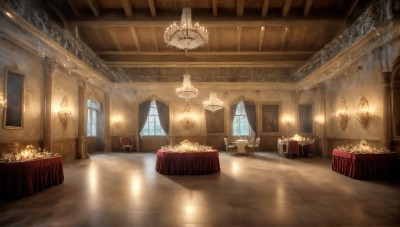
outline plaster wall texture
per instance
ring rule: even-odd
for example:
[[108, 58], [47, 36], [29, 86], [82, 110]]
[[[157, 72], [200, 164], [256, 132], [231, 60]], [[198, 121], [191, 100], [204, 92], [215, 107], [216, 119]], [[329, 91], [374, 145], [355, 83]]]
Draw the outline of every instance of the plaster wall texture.
[[[377, 56], [371, 53], [365, 56], [357, 62], [333, 79], [327, 82], [327, 98], [326, 102], [327, 106], [327, 134], [328, 138], [366, 139], [376, 140], [380, 140], [383, 134], [383, 124], [382, 120], [383, 114], [383, 92], [381, 70]], [[363, 128], [358, 121], [357, 113], [360, 100], [363, 95], [368, 100], [370, 113], [370, 121], [367, 129]], [[341, 107], [342, 96], [347, 103], [348, 121], [347, 127], [344, 131], [340, 128], [339, 119], [335, 114]]]
[[134, 101], [135, 99], [135, 95], [133, 92], [123, 91], [118, 91], [114, 90], [110, 98], [111, 105], [110, 118], [111, 116], [110, 128], [110, 132], [112, 136], [132, 135], [136, 134], [136, 120], [137, 108]]
[[[12, 130], [0, 128], [0, 142], [32, 141], [42, 140], [43, 113], [41, 111], [44, 107], [43, 75], [43, 59], [3, 39], [0, 39], [0, 44], [1, 48], [0, 55], [0, 93], [5, 93], [4, 89], [5, 69], [6, 67], [15, 69], [24, 75], [24, 104], [23, 125], [23, 129]], [[1, 109], [0, 114], [1, 121], [3, 127], [3, 117], [4, 111]], [[12, 103], [8, 103], [8, 105], [12, 105]]]
[[[78, 115], [79, 111], [78, 100], [78, 82], [76, 77], [72, 75], [67, 72], [63, 72], [57, 69], [56, 69], [53, 76], [52, 106], [52, 122], [54, 122], [52, 125], [52, 133], [54, 139], [67, 138], [77, 138], [78, 134]], [[72, 114], [68, 124], [67, 128], [64, 130], [59, 120], [58, 113], [62, 101], [64, 97], [66, 97]]]

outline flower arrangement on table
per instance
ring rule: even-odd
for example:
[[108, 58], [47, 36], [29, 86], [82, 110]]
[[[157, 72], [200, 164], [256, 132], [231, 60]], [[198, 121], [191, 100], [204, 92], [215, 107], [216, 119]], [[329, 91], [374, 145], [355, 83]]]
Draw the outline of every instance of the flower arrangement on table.
[[377, 154], [390, 153], [390, 151], [383, 148], [382, 147], [378, 148], [369, 144], [364, 140], [361, 140], [359, 144], [353, 145], [338, 146], [337, 149], [340, 150], [345, 151], [350, 153], [354, 153], [359, 154], [357, 153], [366, 154]]
[[25, 149], [21, 151], [16, 150], [15, 152], [2, 153], [1, 160], [7, 162], [18, 162], [31, 160], [47, 158], [51, 157], [60, 156], [58, 155], [60, 154], [56, 153], [55, 154], [50, 151], [46, 151], [44, 148], [42, 152], [40, 146], [38, 150], [32, 145], [27, 145]]
[[186, 152], [212, 152], [214, 151], [211, 146], [201, 145], [200, 145], [197, 143], [193, 143], [187, 140], [183, 140], [179, 145], [171, 146], [173, 145], [162, 146], [161, 149], [162, 151], [167, 152], [177, 152], [181, 153]]

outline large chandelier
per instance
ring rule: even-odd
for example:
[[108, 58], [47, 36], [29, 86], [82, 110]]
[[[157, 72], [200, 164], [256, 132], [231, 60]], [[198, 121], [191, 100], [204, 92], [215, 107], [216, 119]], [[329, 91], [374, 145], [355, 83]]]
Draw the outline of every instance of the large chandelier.
[[210, 92], [210, 95], [209, 100], [204, 101], [203, 103], [203, 107], [208, 110], [214, 112], [218, 110], [223, 108], [224, 107], [224, 103], [220, 100], [217, 97], [216, 93], [214, 92]]
[[182, 13], [180, 25], [178, 26], [176, 22], [175, 22], [166, 29], [164, 35], [164, 41], [169, 45], [185, 51], [189, 50], [194, 49], [207, 43], [208, 43], [208, 33], [206, 29], [202, 26], [201, 26], [196, 22], [194, 26], [192, 25], [191, 10], [190, 8], [183, 8]]
[[198, 89], [192, 86], [190, 78], [190, 74], [187, 73], [183, 75], [183, 80], [182, 87], [176, 88], [176, 95], [181, 98], [183, 98], [187, 101], [188, 101], [193, 98], [197, 97], [198, 93]]

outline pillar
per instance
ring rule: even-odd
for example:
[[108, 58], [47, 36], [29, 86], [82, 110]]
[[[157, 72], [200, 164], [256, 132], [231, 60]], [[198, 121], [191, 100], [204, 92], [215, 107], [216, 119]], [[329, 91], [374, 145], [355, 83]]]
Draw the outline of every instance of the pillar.
[[392, 101], [391, 92], [390, 81], [391, 83], [391, 72], [382, 72], [383, 82], [382, 81], [383, 90], [382, 88], [383, 94], [383, 120], [383, 126], [382, 143], [385, 149], [391, 149], [392, 133], [392, 128], [391, 105]]
[[111, 121], [110, 100], [110, 94], [111, 93], [107, 92], [105, 94], [105, 143], [104, 152], [110, 152], [112, 151], [111, 146], [111, 138], [110, 127]]
[[78, 124], [78, 145], [77, 158], [82, 159], [88, 158], [89, 156], [87, 152], [86, 143], [86, 132], [87, 114], [87, 110], [86, 112], [87, 106], [86, 102], [87, 98], [87, 94], [86, 90], [87, 86], [87, 82], [84, 80], [80, 80], [79, 83], [79, 97]]
[[319, 111], [323, 118], [323, 122], [320, 126], [320, 142], [319, 146], [322, 156], [326, 157], [331, 155], [331, 151], [329, 150], [327, 138], [327, 126], [326, 107], [326, 88], [324, 84], [319, 84], [318, 87], [320, 94], [320, 101], [319, 99], [320, 105], [320, 109]]
[[58, 64], [54, 59], [48, 58], [46, 57], [44, 60], [44, 109], [43, 132], [43, 148], [47, 150], [52, 150], [52, 102], [53, 74]]

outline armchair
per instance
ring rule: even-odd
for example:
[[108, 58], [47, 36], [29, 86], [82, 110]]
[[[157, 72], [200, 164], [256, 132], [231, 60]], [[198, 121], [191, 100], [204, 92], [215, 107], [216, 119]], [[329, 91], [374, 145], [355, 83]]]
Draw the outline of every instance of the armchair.
[[133, 142], [133, 138], [128, 136], [122, 136], [124, 137], [120, 137], [120, 142], [122, 151], [125, 152], [127, 151], [125, 150], [132, 151], [130, 152], [134, 151]]

